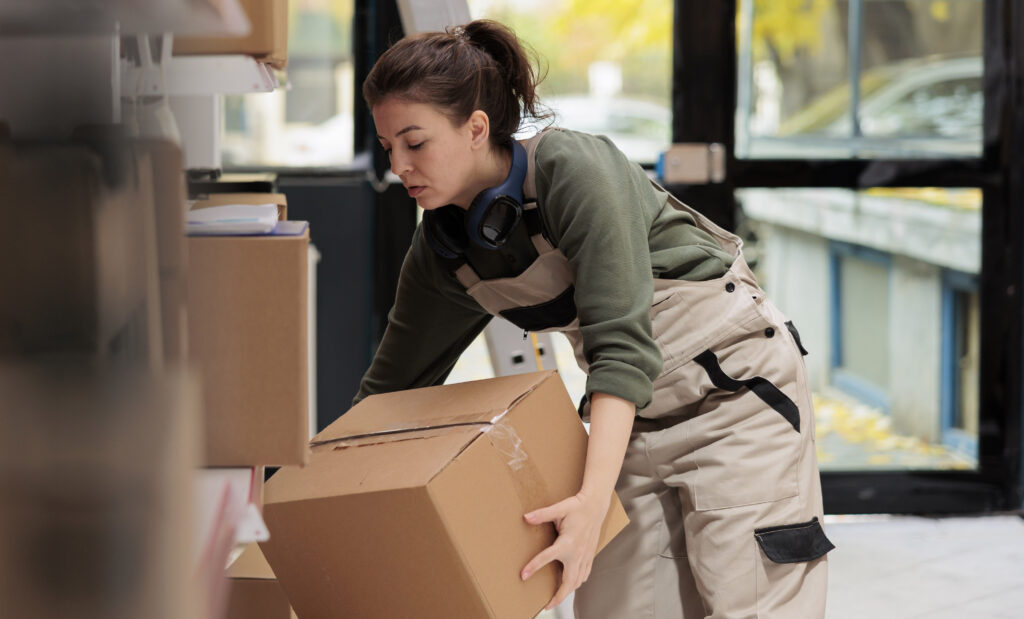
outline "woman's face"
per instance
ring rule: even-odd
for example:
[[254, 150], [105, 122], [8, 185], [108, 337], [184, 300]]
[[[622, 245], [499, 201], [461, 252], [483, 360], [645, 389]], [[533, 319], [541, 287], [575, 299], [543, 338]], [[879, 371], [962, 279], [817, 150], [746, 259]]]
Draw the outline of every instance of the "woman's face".
[[422, 208], [430, 210], [454, 203], [467, 208], [479, 189], [473, 189], [479, 184], [475, 179], [476, 161], [480, 149], [474, 149], [473, 131], [469, 122], [458, 128], [433, 105], [389, 97], [372, 108], [380, 143], [389, 156], [392, 172], [399, 177], [410, 195]]

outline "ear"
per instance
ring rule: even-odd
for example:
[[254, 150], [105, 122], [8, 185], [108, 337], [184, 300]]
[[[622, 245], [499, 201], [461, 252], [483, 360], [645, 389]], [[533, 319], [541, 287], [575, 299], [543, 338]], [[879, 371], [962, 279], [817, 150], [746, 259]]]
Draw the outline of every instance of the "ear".
[[472, 113], [467, 121], [466, 126], [470, 133], [471, 143], [471, 148], [475, 150], [485, 146], [488, 143], [490, 130], [489, 123], [489, 116], [483, 111], [478, 109], [472, 112]]

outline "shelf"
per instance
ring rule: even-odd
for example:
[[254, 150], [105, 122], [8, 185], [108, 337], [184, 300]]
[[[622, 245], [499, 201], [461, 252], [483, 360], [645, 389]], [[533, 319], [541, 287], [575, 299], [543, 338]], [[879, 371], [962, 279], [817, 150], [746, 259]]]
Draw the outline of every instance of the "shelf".
[[279, 84], [272, 68], [250, 56], [240, 55], [219, 55], [215, 56], [172, 56], [164, 67], [163, 82], [167, 87], [161, 85], [160, 66], [156, 65], [148, 69], [132, 66], [125, 61], [121, 61], [121, 78], [122, 96], [193, 96], [217, 94], [241, 94], [273, 91]]
[[181, 36], [244, 36], [249, 32], [250, 23], [238, 0], [78, 0], [71, 2], [64, 0], [33, 0], [29, 2], [0, 3], [0, 28], [6, 35], [23, 34], [119, 33], [126, 34], [170, 33]]

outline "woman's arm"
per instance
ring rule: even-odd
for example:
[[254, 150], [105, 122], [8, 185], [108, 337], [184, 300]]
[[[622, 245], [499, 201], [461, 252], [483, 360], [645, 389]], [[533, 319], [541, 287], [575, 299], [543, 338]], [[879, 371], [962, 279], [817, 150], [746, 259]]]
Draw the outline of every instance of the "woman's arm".
[[440, 267], [423, 240], [421, 230], [417, 228], [401, 269], [395, 300], [388, 317], [389, 323], [382, 340], [352, 402], [353, 406], [368, 395], [439, 384], [443, 382], [463, 351], [483, 329], [491, 318], [454, 278]]
[[589, 577], [602, 526], [622, 464], [635, 415], [635, 405], [631, 402], [612, 395], [594, 392], [591, 404], [591, 425], [582, 487], [577, 494], [551, 506], [526, 514], [524, 519], [531, 524], [554, 523], [559, 534], [554, 544], [537, 555], [522, 570], [521, 577], [525, 580], [546, 564], [557, 559], [563, 565], [562, 584], [546, 608], [554, 608]]

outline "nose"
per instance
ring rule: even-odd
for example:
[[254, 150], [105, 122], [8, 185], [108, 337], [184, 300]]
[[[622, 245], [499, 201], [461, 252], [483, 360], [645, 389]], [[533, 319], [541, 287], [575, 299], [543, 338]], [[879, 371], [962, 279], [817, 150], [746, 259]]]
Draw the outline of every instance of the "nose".
[[392, 171], [395, 175], [400, 177], [411, 170], [411, 164], [408, 156], [396, 152], [396, 150], [392, 150], [390, 157], [390, 162]]

